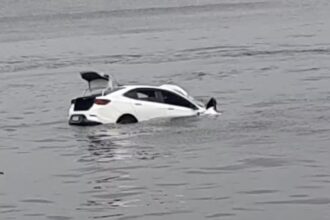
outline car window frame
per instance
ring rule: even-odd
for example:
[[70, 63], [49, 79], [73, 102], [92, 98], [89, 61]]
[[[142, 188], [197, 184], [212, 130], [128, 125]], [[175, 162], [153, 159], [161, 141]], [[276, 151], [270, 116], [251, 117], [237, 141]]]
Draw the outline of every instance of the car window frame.
[[[194, 110], [198, 110], [198, 107], [188, 99], [179, 94], [176, 93], [168, 90], [156, 88], [135, 88], [128, 91], [123, 94], [126, 98], [134, 99], [134, 100], [150, 102], [160, 104], [162, 104], [174, 106], [181, 107]], [[150, 90], [155, 91], [156, 100], [147, 100], [135, 98], [127, 96], [127, 94], [131, 92], [137, 91], [140, 90]], [[163, 93], [161, 92], [166, 92], [185, 100], [187, 102], [191, 105], [191, 107], [187, 107], [187, 106], [173, 104], [167, 103], [164, 102]]]
[[[124, 97], [140, 101], [143, 101], [155, 103], [164, 103], [161, 101], [163, 101], [160, 97], [158, 92], [157, 89], [149, 88], [135, 88], [133, 89], [132, 89], [128, 91], [123, 94]], [[137, 94], [139, 90], [145, 90], [154, 91], [155, 93], [155, 100], [139, 99], [140, 98], [136, 97], [137, 98], [128, 96], [127, 97], [128, 93], [135, 92]]]

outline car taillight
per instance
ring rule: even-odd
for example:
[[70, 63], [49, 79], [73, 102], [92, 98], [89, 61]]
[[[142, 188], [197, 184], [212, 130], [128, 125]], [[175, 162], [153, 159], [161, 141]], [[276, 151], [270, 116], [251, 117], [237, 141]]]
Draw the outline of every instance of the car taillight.
[[95, 99], [94, 103], [98, 105], [105, 105], [111, 102], [109, 101], [111, 100], [103, 99]]

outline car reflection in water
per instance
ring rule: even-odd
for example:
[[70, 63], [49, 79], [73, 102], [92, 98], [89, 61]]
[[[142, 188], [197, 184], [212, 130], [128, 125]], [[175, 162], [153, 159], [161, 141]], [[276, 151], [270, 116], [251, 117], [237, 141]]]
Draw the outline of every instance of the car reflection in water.
[[154, 159], [160, 154], [154, 152], [155, 148], [147, 144], [139, 145], [136, 141], [137, 137], [143, 135], [147, 135], [157, 130], [161, 130], [162, 128], [158, 126], [149, 127], [139, 124], [132, 124], [130, 125], [102, 125], [91, 127], [77, 127], [75, 136], [77, 140], [83, 148], [79, 150], [87, 149], [88, 155], [85, 151], [79, 161], [90, 161], [103, 162], [134, 159], [141, 160], [149, 160]]

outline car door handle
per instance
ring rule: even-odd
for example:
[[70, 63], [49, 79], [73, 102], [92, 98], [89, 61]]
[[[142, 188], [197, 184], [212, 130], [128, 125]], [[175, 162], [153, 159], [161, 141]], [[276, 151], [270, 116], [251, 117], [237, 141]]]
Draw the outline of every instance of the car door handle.
[[139, 106], [143, 106], [142, 105], [141, 103], [135, 103], [135, 105]]
[[174, 110], [174, 108], [168, 108], [168, 110]]

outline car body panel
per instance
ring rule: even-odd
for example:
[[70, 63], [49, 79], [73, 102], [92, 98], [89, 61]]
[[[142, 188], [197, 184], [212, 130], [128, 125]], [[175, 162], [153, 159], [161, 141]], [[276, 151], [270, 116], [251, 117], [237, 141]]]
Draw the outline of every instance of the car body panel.
[[166, 104], [166, 116], [169, 117], [186, 117], [193, 116], [198, 114], [198, 111], [188, 108], [179, 106], [171, 105]]
[[138, 121], [142, 121], [149, 120], [155, 118], [167, 117], [166, 116], [166, 108], [159, 103], [151, 102], [149, 101], [133, 100], [132, 103], [134, 110], [135, 115], [138, 120]]
[[[152, 86], [144, 85], [126, 85], [109, 92], [104, 90], [101, 95], [95, 97], [95, 99], [103, 99], [111, 101], [108, 104], [100, 105], [94, 103], [90, 109], [82, 111], [74, 110], [74, 102], [69, 109], [69, 124], [78, 124], [73, 121], [76, 117], [78, 115], [82, 116], [87, 123], [94, 122], [103, 124], [112, 123], [116, 123], [121, 116], [125, 114], [129, 114], [135, 117], [139, 122], [156, 118], [171, 117], [184, 117], [198, 115], [206, 111], [205, 107], [190, 97], [186, 91], [175, 85]], [[156, 91], [151, 96], [148, 91]], [[142, 90], [141, 94], [132, 94], [137, 91], [138, 93]]]

